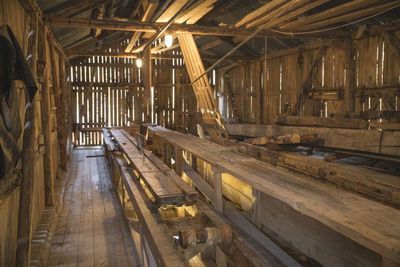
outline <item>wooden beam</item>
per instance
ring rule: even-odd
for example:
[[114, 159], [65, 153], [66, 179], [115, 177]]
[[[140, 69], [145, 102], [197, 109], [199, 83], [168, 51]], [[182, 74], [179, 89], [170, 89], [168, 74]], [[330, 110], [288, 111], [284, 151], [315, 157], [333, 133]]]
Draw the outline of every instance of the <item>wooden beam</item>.
[[[197, 102], [201, 110], [203, 120], [207, 119], [214, 120], [215, 124], [220, 126], [226, 138], [228, 138], [218, 107], [215, 102], [212, 90], [206, 75], [200, 78], [202, 79], [197, 79], [197, 77], [205, 72], [202, 60], [198, 51], [197, 46], [192, 35], [190, 34], [179, 34], [178, 37], [179, 42], [185, 61], [190, 79], [192, 83], [193, 90], [195, 94]], [[208, 131], [212, 140], [217, 142], [222, 140], [218, 137], [221, 133], [217, 129], [214, 137], [212, 132]]]
[[[135, 58], [142, 57], [142, 54], [138, 53], [134, 53], [112, 52], [108, 52], [86, 51], [69, 51], [67, 56], [70, 58], [73, 57], [78, 57], [76, 56], [82, 57], [89, 56], [87, 57], [96, 56], [116, 57], [121, 58]], [[162, 54], [158, 54], [158, 52], [155, 52], [155, 53], [151, 55], [152, 59], [177, 59], [184, 58], [180, 55]], [[230, 59], [237, 61], [253, 59], [257, 59], [253, 57], [252, 58], [247, 56], [231, 56], [227, 58]], [[207, 60], [214, 60], [219, 58], [221, 57], [217, 56], [208, 55], [206, 56], [202, 56], [202, 59]]]
[[220, 0], [218, 1], [217, 1], [213, 9], [205, 15], [198, 21], [200, 24], [201, 25], [205, 25], [212, 21], [214, 19], [219, 17], [224, 14], [231, 8], [239, 2], [242, 0]]
[[233, 225], [233, 228], [238, 227], [239, 229], [247, 234], [257, 242], [264, 248], [278, 259], [283, 266], [299, 267], [302, 266], [298, 263], [291, 257], [282, 249], [267, 236], [255, 226], [248, 220], [230, 203], [225, 203], [223, 213], [230, 221]]
[[332, 118], [318, 117], [296, 116], [287, 116], [281, 115], [277, 117], [276, 124], [283, 125], [299, 126], [316, 127], [340, 128], [355, 129], [368, 129], [368, 121], [360, 119], [340, 118]]
[[326, 46], [320, 46], [317, 52], [316, 56], [313, 60], [313, 62], [300, 91], [297, 97], [297, 100], [294, 106], [292, 111], [292, 115], [299, 115], [302, 107], [309, 91], [311, 88], [312, 83], [315, 71], [320, 61], [326, 50]]
[[[384, 205], [336, 188], [330, 185], [310, 180], [275, 167], [232, 151], [230, 148], [213, 143], [206, 140], [172, 131], [159, 127], [149, 127], [150, 133], [185, 150], [212, 165], [221, 168], [223, 172], [228, 173], [262, 192], [263, 197], [283, 203], [304, 217], [322, 227], [331, 229], [332, 235], [345, 237], [347, 241], [351, 240], [366, 248], [391, 259], [396, 262], [400, 262], [400, 253], [398, 249], [400, 244], [400, 227], [397, 223], [400, 218], [400, 211]], [[354, 259], [354, 255], [344, 247], [328, 242], [311, 243], [307, 244], [314, 249], [324, 244], [327, 249], [331, 248], [346, 254], [347, 259]], [[321, 258], [319, 252], [307, 250], [311, 257]], [[263, 218], [264, 229], [268, 229], [268, 219]], [[382, 228], [378, 225], [387, 225]]]
[[[316, 1], [312, 0], [309, 0], [305, 1], [299, 1], [297, 5], [293, 5], [291, 8], [290, 12], [286, 13], [279, 17], [273, 20], [273, 25], [275, 26], [280, 24], [291, 19], [296, 18], [301, 15], [312, 9], [321, 5], [329, 1], [330, 0], [318, 0]], [[274, 13], [272, 12], [267, 15], [263, 16], [262, 16], [258, 19], [254, 21], [247, 24], [246, 27], [254, 27], [259, 25], [268, 21], [270, 16]]]
[[157, 22], [164, 23], [168, 22], [180, 9], [190, 0], [174, 0], [162, 14], [158, 19], [157, 17]]
[[302, 31], [306, 31], [308, 30], [320, 28], [326, 26], [333, 25], [337, 23], [348, 21], [378, 13], [386, 10], [390, 10], [399, 6], [400, 6], [400, 2], [393, 1], [388, 3], [379, 5], [368, 8], [364, 8], [360, 10], [356, 10], [356, 11], [327, 19], [313, 23], [309, 23], [306, 25], [300, 27], [299, 29]]
[[175, 251], [173, 239], [171, 238], [169, 230], [159, 217], [158, 219], [152, 214], [154, 214], [148, 206], [148, 201], [144, 192], [134, 180], [135, 179], [131, 172], [125, 165], [122, 160], [119, 160], [116, 165], [118, 166], [123, 183], [127, 191], [130, 200], [141, 224], [141, 228], [146, 238], [147, 244], [148, 244], [156, 262], [157, 266], [184, 266], [183, 258], [179, 256], [180, 254]]
[[312, 15], [304, 17], [304, 18], [292, 21], [279, 27], [279, 29], [283, 30], [290, 29], [290, 30], [297, 29], [304, 26], [315, 22], [334, 17], [338, 16], [351, 11], [359, 9], [377, 2], [380, 0], [373, 0], [369, 1], [361, 0], [354, 0], [340, 5], [321, 12], [318, 12]]
[[[338, 149], [350, 151], [358, 151], [366, 154], [393, 156], [400, 157], [400, 151], [398, 148], [400, 145], [400, 132], [396, 131], [388, 131], [383, 134], [379, 131], [375, 130], [361, 129], [345, 129], [337, 128], [315, 127], [292, 126], [278, 125], [266, 125], [244, 124], [237, 124], [229, 125], [228, 123], [227, 128], [231, 135], [252, 136], [278, 136], [294, 134], [317, 134], [318, 139], [322, 141], [320, 146], [326, 148]], [[388, 160], [390, 157], [384, 157]]]
[[393, 47], [393, 50], [396, 54], [398, 59], [399, 57], [400, 59], [400, 41], [396, 36], [394, 33], [390, 33], [386, 31], [382, 31], [382, 35], [387, 43], [392, 47]]
[[244, 17], [234, 25], [237, 27], [240, 27], [253, 20], [259, 17], [273, 9], [281, 5], [286, 2], [288, 1], [286, 0], [277, 0], [275, 1], [271, 1], [264, 5], [258, 9], [252, 12]]
[[356, 50], [354, 41], [350, 40], [349, 43], [349, 49], [344, 49], [345, 53], [345, 60], [346, 76], [346, 80], [344, 92], [344, 107], [346, 111], [346, 112], [350, 112], [354, 111], [355, 99], [354, 93], [355, 85], [356, 64], [355, 57]]
[[[153, 0], [149, 2], [145, 8], [145, 11], [141, 18], [140, 22], [149, 22], [151, 19], [159, 4], [159, 1], [157, 0]], [[142, 33], [140, 32], [135, 32], [131, 37], [129, 42], [126, 48], [125, 47], [125, 52], [127, 53], [131, 52], [132, 48], [133, 48], [137, 41], [140, 37]]]
[[[118, 20], [114, 19], [98, 20], [79, 18], [62, 18], [48, 17], [49, 22], [52, 26], [82, 28], [100, 28], [104, 30], [123, 31], [138, 31], [143, 32], [156, 33], [158, 29], [163, 27], [166, 23], [160, 23], [142, 22], [135, 20]], [[170, 30], [176, 33], [189, 33], [197, 35], [231, 36], [248, 36], [254, 32], [254, 30], [248, 29], [240, 29], [224, 26], [204, 26], [196, 25], [176, 24], [172, 24], [169, 29]], [[293, 38], [292, 36], [288, 37], [289, 36], [274, 33], [268, 30], [263, 30], [253, 37], [266, 37], [289, 38]]]
[[[91, 0], [85, 0], [77, 3], [75, 2], [71, 4], [68, 0], [68, 2], [64, 2], [61, 4], [49, 10], [48, 11], [47, 13], [53, 16], [57, 16], [65, 18], [74, 16], [85, 11], [89, 10], [94, 9], [111, 1], [112, 0], [99, 0], [95, 1]], [[65, 5], [68, 4], [68, 6]]]
[[196, 22], [200, 19], [206, 14], [203, 13], [207, 13], [213, 8], [209, 9], [211, 5], [218, 1], [216, 0], [200, 0], [202, 1], [198, 1], [194, 4], [188, 9], [180, 15], [177, 17], [176, 22], [177, 23], [181, 24], [182, 23], [192, 24]]
[[199, 47], [199, 49], [203, 50], [207, 50], [220, 45], [224, 42], [221, 39], [217, 39], [211, 42], [209, 42]]
[[140, 178], [142, 179], [153, 196], [158, 206], [175, 205], [181, 206], [181, 205], [185, 204], [185, 200], [181, 192], [176, 185], [166, 178], [164, 174], [145, 156], [144, 152], [139, 150], [124, 134], [121, 130], [111, 130], [111, 133], [114, 137], [120, 149], [124, 152], [132, 166], [137, 172]]
[[[143, 80], [144, 98], [143, 100], [146, 107], [150, 109], [151, 109], [151, 101], [152, 95], [151, 97], [152, 77], [152, 62], [151, 47], [149, 46], [144, 50], [143, 55], [143, 64], [142, 68]], [[148, 112], [145, 117], [145, 121], [147, 122], [151, 122], [153, 118], [151, 118], [151, 112]]]
[[[106, 11], [105, 9], [105, 5], [102, 5], [92, 10], [92, 14], [91, 18], [98, 19], [103, 19]], [[98, 29], [93, 30], [92, 28], [93, 34], [93, 36], [96, 37], [100, 36], [102, 30], [97, 28]]]

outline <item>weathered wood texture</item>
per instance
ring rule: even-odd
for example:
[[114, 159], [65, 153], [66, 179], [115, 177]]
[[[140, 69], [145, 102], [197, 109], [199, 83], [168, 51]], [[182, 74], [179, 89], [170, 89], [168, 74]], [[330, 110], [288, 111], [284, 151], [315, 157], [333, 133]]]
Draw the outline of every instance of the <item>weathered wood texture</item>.
[[[152, 76], [153, 82], [149, 92], [151, 96], [148, 102], [146, 97], [143, 85], [143, 70], [136, 67], [135, 59], [108, 57], [103, 56], [99, 57], [92, 56], [77, 62], [73, 62], [69, 70], [72, 82], [72, 103], [71, 114], [74, 123], [80, 124], [80, 130], [74, 133], [74, 140], [77, 145], [97, 145], [102, 144], [102, 134], [90, 129], [98, 129], [102, 127], [131, 126], [135, 123], [144, 122], [153, 122], [166, 127], [186, 131], [194, 128], [201, 118], [201, 113], [197, 111], [196, 98], [192, 89], [189, 85], [190, 81], [183, 63], [183, 58], [170, 60], [152, 59]], [[126, 39], [118, 43], [113, 47], [109, 47], [113, 51], [125, 47], [130, 40]], [[176, 48], [172, 53], [176, 55], [181, 54]], [[157, 39], [156, 44], [162, 42]]]
[[344, 129], [336, 128], [314, 127], [292, 126], [274, 125], [235, 124], [227, 125], [228, 132], [232, 135], [257, 137], [266, 136], [279, 136], [297, 134], [317, 134], [317, 144], [324, 147], [342, 149], [365, 152], [386, 154], [387, 155], [400, 156], [400, 151], [398, 148], [400, 144], [400, 131], [395, 131], [381, 132], [375, 129], [374, 130], [358, 129]]
[[200, 109], [204, 123], [213, 123], [220, 127], [221, 131], [215, 130], [207, 130], [211, 138], [216, 141], [221, 138], [221, 134], [225, 134], [225, 137], [228, 137], [218, 107], [214, 98], [213, 91], [208, 80], [207, 75], [202, 76], [198, 81], [197, 78], [205, 72], [204, 66], [202, 61], [196, 44], [192, 35], [190, 34], [179, 34], [178, 36], [179, 42], [185, 61], [187, 69], [197, 101], [198, 109]]
[[91, 155], [99, 155], [104, 153], [101, 148], [77, 149], [72, 155], [64, 196], [62, 209], [59, 216], [54, 237], [50, 248], [47, 266], [70, 265], [93, 266], [139, 266], [138, 257], [135, 245], [132, 239], [130, 230], [124, 217], [123, 211], [116, 192], [113, 188], [111, 182], [111, 175], [107, 166], [107, 160], [103, 157], [86, 158]]
[[[34, 155], [30, 159], [31, 163], [24, 163], [24, 167], [29, 167], [29, 171], [22, 175], [21, 179], [28, 177], [31, 184], [30, 192], [22, 193], [29, 197], [19, 196], [20, 190], [19, 183], [6, 184], [9, 179], [0, 179], [0, 192], [8, 191], [8, 195], [2, 195], [0, 201], [0, 218], [7, 218], [0, 227], [0, 266], [25, 265], [29, 259], [31, 234], [38, 226], [45, 204], [45, 195], [51, 195], [51, 189], [45, 186], [45, 179], [55, 179], [60, 160], [67, 158], [67, 145], [70, 134], [66, 134], [63, 127], [57, 127], [57, 120], [63, 118], [64, 125], [69, 125], [70, 121], [61, 115], [63, 112], [56, 113], [56, 107], [60, 107], [59, 96], [67, 94], [66, 75], [60, 73], [64, 63], [61, 59], [63, 52], [47, 25], [43, 25], [43, 18], [35, 2], [6, 0], [0, 2], [0, 25], [6, 24], [10, 26], [20, 46], [39, 88], [32, 102], [33, 106], [32, 112], [33, 122], [32, 129], [34, 142], [30, 145], [29, 149], [34, 151]], [[18, 263], [15, 262], [17, 242], [17, 234], [16, 230], [18, 225], [22, 226], [30, 231], [20, 232], [20, 245], [25, 247], [18, 256]], [[24, 90], [22, 86], [16, 88], [22, 95], [18, 96], [20, 105], [20, 114], [24, 116], [25, 102]], [[52, 152], [46, 156], [52, 160], [48, 163], [51, 168], [44, 169], [43, 155], [49, 152], [49, 147]], [[45, 65], [47, 69], [47, 75], [43, 76], [38, 69], [38, 65]], [[51, 133], [44, 138], [44, 129], [51, 129]], [[65, 107], [69, 106], [68, 98], [63, 98]], [[47, 113], [43, 113], [44, 105], [50, 108]], [[20, 200], [25, 201], [30, 198], [29, 203], [19, 204]], [[58, 131], [62, 132], [62, 137], [57, 138]], [[17, 165], [15, 171], [21, 170], [21, 166]], [[18, 109], [18, 105], [13, 104], [14, 108]], [[17, 207], [22, 207], [21, 212]], [[18, 143], [22, 145], [22, 139]], [[24, 226], [22, 220], [27, 224]], [[18, 217], [19, 211], [22, 214]]]
[[[398, 210], [344, 191], [339, 190], [327, 184], [323, 184], [312, 180], [291, 174], [287, 171], [279, 169], [237, 153], [230, 151], [230, 148], [218, 145], [202, 139], [159, 128], [150, 127], [153, 135], [175, 145], [179, 148], [187, 151], [227, 173], [248, 184], [261, 192], [264, 199], [273, 199], [294, 211], [291, 216], [296, 216], [294, 213], [299, 214], [307, 220], [312, 221], [315, 226], [310, 228], [306, 223], [298, 228], [303, 238], [296, 238], [292, 240], [290, 235], [283, 234], [284, 229], [277, 227], [267, 218], [263, 212], [265, 208], [261, 209], [261, 221], [266, 232], [273, 231], [278, 235], [286, 236], [285, 240], [298, 249], [323, 264], [331, 264], [334, 257], [319, 253], [317, 248], [323, 246], [326, 251], [330, 251], [336, 255], [341, 254], [340, 261], [345, 262], [362, 262], [374, 265], [381, 259], [381, 255], [389, 258], [396, 262], [400, 262], [400, 245], [398, 236], [400, 232], [399, 226], [393, 216], [400, 216]], [[318, 241], [304, 242], [307, 235], [315, 236], [315, 232], [317, 228], [326, 229], [331, 229], [328, 239], [321, 236]], [[356, 247], [360, 251], [356, 253], [352, 250], [345, 249], [338, 243], [330, 243], [325, 241], [330, 238], [337, 238]], [[370, 253], [374, 260], [369, 261], [362, 258], [363, 253]], [[283, 220], [277, 225], [284, 226]], [[297, 222], [295, 217], [293, 223]]]
[[126, 136], [123, 131], [117, 130], [111, 130], [111, 132], [120, 149], [125, 153], [132, 166], [146, 185], [153, 196], [158, 206], [175, 205], [181, 206], [181, 205], [185, 204], [185, 200], [181, 191], [172, 181], [168, 179], [162, 171], [146, 156], [144, 151], [140, 151], [138, 147]]
[[[307, 116], [328, 117], [332, 114], [343, 114], [347, 112], [378, 111], [395, 110], [399, 105], [399, 66], [400, 62], [395, 45], [385, 40], [385, 36], [375, 34], [359, 39], [338, 43], [313, 45], [299, 49], [288, 49], [281, 52], [267, 53], [266, 64], [264, 58], [257, 61], [248, 61], [227, 71], [228, 76], [235, 100], [236, 106], [241, 122], [254, 123], [258, 122], [271, 124], [275, 122], [278, 115], [292, 113], [296, 105], [298, 95], [307, 82], [312, 86], [297, 110], [301, 111], [296, 115]], [[217, 101], [221, 101], [221, 113], [224, 119], [229, 121], [234, 119], [233, 109], [229, 102], [229, 92], [224, 81], [226, 70], [217, 71]], [[313, 61], [317, 58], [320, 45], [327, 45], [321, 59], [317, 61], [315, 69], [311, 69]], [[390, 36], [398, 38], [400, 31], [390, 31]], [[262, 94], [257, 94], [261, 80], [263, 84]], [[261, 100], [261, 110], [256, 106]], [[311, 77], [311, 81], [306, 81], [306, 77]]]

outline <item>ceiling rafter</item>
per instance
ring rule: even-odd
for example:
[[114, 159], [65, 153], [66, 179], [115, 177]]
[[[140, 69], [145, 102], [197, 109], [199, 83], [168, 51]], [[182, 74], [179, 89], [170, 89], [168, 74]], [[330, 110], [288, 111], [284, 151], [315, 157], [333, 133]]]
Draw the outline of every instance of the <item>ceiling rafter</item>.
[[[160, 23], [142, 22], [135, 20], [118, 20], [114, 19], [100, 20], [94, 20], [82, 18], [57, 18], [50, 16], [48, 18], [49, 23], [53, 26], [81, 28], [100, 28], [104, 30], [123, 31], [139, 31], [143, 32], [156, 33], [158, 29], [163, 27], [166, 23]], [[194, 25], [180, 24], [172, 24], [169, 29], [177, 33], [189, 33], [197, 35], [231, 36], [248, 36], [254, 32], [254, 29], [246, 29], [221, 26], [204, 26], [193, 24]], [[257, 37], [266, 37], [289, 38], [294, 38], [291, 36], [283, 35], [275, 33], [269, 30], [263, 30], [254, 36]], [[306, 37], [297, 37], [305, 39], [314, 37], [317, 38], [327, 36], [319, 34], [311, 34]], [[341, 37], [347, 37], [347, 35], [341, 35]]]

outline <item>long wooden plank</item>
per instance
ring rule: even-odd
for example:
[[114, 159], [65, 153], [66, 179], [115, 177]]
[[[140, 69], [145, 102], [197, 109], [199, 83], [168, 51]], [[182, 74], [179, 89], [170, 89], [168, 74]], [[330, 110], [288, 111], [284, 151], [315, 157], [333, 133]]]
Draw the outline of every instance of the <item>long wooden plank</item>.
[[331, 25], [345, 21], [353, 20], [359, 18], [363, 17], [380, 12], [385, 10], [392, 9], [396, 7], [400, 6], [399, 2], [394, 1], [388, 3], [368, 8], [364, 8], [360, 10], [356, 10], [353, 12], [345, 14], [328, 19], [306, 25], [301, 27], [301, 31], [305, 31], [322, 27]]
[[[216, 105], [212, 90], [206, 75], [205, 75], [195, 83], [192, 84], [193, 88], [197, 101], [199, 107], [201, 111], [203, 119], [208, 118], [215, 120], [215, 123], [221, 127], [226, 137], [228, 136], [221, 118], [221, 116], [217, 105]], [[192, 82], [196, 80], [200, 75], [204, 73], [204, 67], [200, 55], [193, 37], [191, 34], [179, 34], [178, 38], [188, 71], [189, 77]], [[212, 139], [217, 140], [219, 137], [213, 137], [210, 133], [212, 132], [208, 131]]]
[[[145, 11], [141, 18], [141, 22], [149, 22], [151, 19], [159, 4], [158, 0], [152, 0], [154, 1], [149, 1], [145, 9]], [[131, 51], [134, 46], [136, 42], [140, 37], [142, 33], [140, 32], [135, 32], [131, 37], [129, 42], [126, 48], [125, 49], [125, 53], [127, 53], [131, 52]]]
[[257, 242], [267, 250], [271, 252], [283, 265], [288, 266], [297, 267], [302, 266], [298, 263], [263, 233], [258, 229], [242, 215], [238, 212], [236, 208], [231, 205], [230, 203], [226, 203], [224, 207], [224, 215], [234, 224], [243, 231], [250, 236]]
[[296, 116], [287, 116], [281, 115], [276, 119], [276, 124], [285, 125], [297, 126], [316, 127], [340, 128], [355, 129], [368, 129], [368, 121], [360, 119], [340, 118], [332, 118], [318, 117]]
[[139, 188], [138, 184], [133, 181], [133, 177], [125, 166], [122, 160], [119, 160], [117, 165], [119, 166], [120, 174], [127, 191], [132, 204], [141, 224], [142, 229], [150, 248], [156, 262], [157, 266], [185, 266], [183, 259], [174, 247], [174, 243], [166, 227], [161, 220], [156, 220], [156, 219], [150, 209], [148, 208], [146, 199], [143, 191]]
[[180, 188], [186, 199], [186, 203], [187, 205], [191, 205], [195, 203], [196, 202], [198, 198], [198, 194], [196, 190], [191, 187], [175, 173], [164, 163], [156, 156], [153, 153], [149, 152], [145, 154], [160, 170], [166, 177], [170, 179]]
[[126, 155], [130, 161], [132, 165], [138, 173], [141, 179], [143, 180], [154, 197], [156, 201], [157, 205], [161, 206], [170, 205], [181, 205], [185, 204], [185, 199], [183, 195], [176, 185], [169, 180], [165, 176], [142, 152], [138, 150], [132, 142], [118, 130], [111, 130], [111, 132], [114, 137], [120, 148]]
[[[113, 19], [105, 19], [101, 20], [80, 18], [63, 18], [49, 17], [49, 23], [54, 26], [81, 28], [100, 28], [103, 30], [126, 31], [136, 32], [135, 31], [154, 33], [157, 32], [156, 28], [161, 28], [165, 26], [165, 23], [157, 23], [134, 21], [121, 21]], [[255, 32], [251, 29], [239, 29], [223, 26], [204, 26], [192, 24], [189, 25], [185, 24], [172, 24], [168, 29], [177, 33], [189, 33], [199, 35], [231, 36], [247, 36]], [[265, 30], [260, 32], [254, 37], [264, 37], [268, 36], [270, 37], [291, 38], [293, 37], [287, 37]]]
[[363, 1], [365, 0], [354, 0], [343, 4], [329, 9], [303, 18], [298, 20], [295, 20], [280, 27], [280, 29], [294, 29], [301, 28], [302, 26], [310, 24], [321, 20], [330, 18], [335, 17], [342, 14], [365, 7], [365, 6], [370, 5], [379, 1], [380, 0]]
[[152, 133], [182, 149], [187, 151], [243, 181], [267, 195], [283, 202], [299, 212], [316, 220], [337, 232], [374, 251], [396, 262], [400, 262], [400, 223], [400, 211], [350, 193], [339, 190], [332, 186], [301, 177], [240, 154], [230, 151], [225, 151], [221, 153], [215, 153], [209, 152], [221, 146], [202, 139], [172, 131], [157, 131], [157, 127], [148, 127]]
[[258, 9], [252, 12], [244, 17], [234, 25], [237, 27], [239, 27], [261, 16], [267, 12], [286, 2], [288, 0], [278, 0], [274, 1], [271, 1], [267, 3]]
[[294, 134], [316, 134], [323, 142], [321, 146], [329, 148], [342, 149], [372, 153], [376, 153], [400, 157], [400, 150], [398, 149], [400, 145], [400, 131], [387, 131], [383, 133], [377, 130], [357, 129], [344, 129], [338, 128], [316, 127], [289, 126], [281, 125], [265, 125], [243, 124], [228, 124], [227, 129], [231, 135], [254, 136], [278, 136]]
[[[143, 149], [146, 158], [147, 158], [169, 179], [181, 190], [186, 199], [186, 204], [191, 205], [196, 202], [198, 198], [198, 192], [194, 189], [182, 179], [174, 172], [160, 159], [150, 151], [146, 149]], [[130, 142], [137, 146], [137, 142], [132, 135], [131, 135], [124, 130], [120, 130]]]

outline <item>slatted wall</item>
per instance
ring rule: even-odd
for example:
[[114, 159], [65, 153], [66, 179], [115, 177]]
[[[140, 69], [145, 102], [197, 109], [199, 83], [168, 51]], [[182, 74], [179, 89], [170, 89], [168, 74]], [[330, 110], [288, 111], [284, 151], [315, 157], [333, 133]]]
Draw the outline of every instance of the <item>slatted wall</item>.
[[[298, 94], [302, 89], [306, 78], [309, 74], [314, 61], [318, 56], [318, 48], [310, 50], [304, 49], [304, 51], [283, 55], [268, 55], [267, 63], [262, 59], [235, 67], [227, 72], [234, 97], [234, 101], [241, 122], [256, 123], [256, 116], [260, 116], [260, 123], [274, 123], [279, 114], [292, 112], [298, 100]], [[380, 34], [356, 40], [354, 54], [355, 63], [354, 86], [354, 112], [374, 110], [399, 110], [400, 60], [391, 44], [386, 42]], [[331, 45], [326, 48], [321, 59], [312, 72], [311, 93], [306, 99], [305, 103], [301, 108], [299, 115], [314, 116], [330, 116], [334, 114], [345, 113], [352, 110], [346, 110], [344, 98], [346, 83], [348, 83], [351, 60], [351, 43], [339, 45]], [[225, 79], [225, 71], [219, 71], [217, 75], [217, 91], [219, 96], [221, 113], [226, 121], [232, 120], [234, 113]], [[261, 79], [261, 91], [258, 100], [256, 89]], [[261, 102], [260, 110], [257, 115], [257, 101]], [[266, 79], [266, 86], [262, 85]], [[262, 75], [265, 68], [266, 74]], [[399, 30], [396, 35], [400, 35]]]
[[[109, 127], [130, 126], [135, 123], [144, 122], [152, 122], [170, 128], [180, 130], [184, 132], [188, 131], [194, 127], [201, 115], [197, 111], [196, 99], [192, 90], [180, 50], [173, 50], [168, 53], [179, 58], [169, 59], [152, 59], [152, 77], [151, 102], [147, 106], [145, 99], [141, 69], [137, 67], [134, 59], [100, 56], [88, 57], [72, 64], [70, 69], [73, 88], [73, 117], [76, 124], [80, 129], [72, 133], [75, 145], [102, 145], [102, 127]], [[108, 52], [118, 52], [123, 51], [129, 40], [123, 40], [117, 48], [109, 48]], [[157, 40], [154, 45], [160, 44], [161, 40]]]

